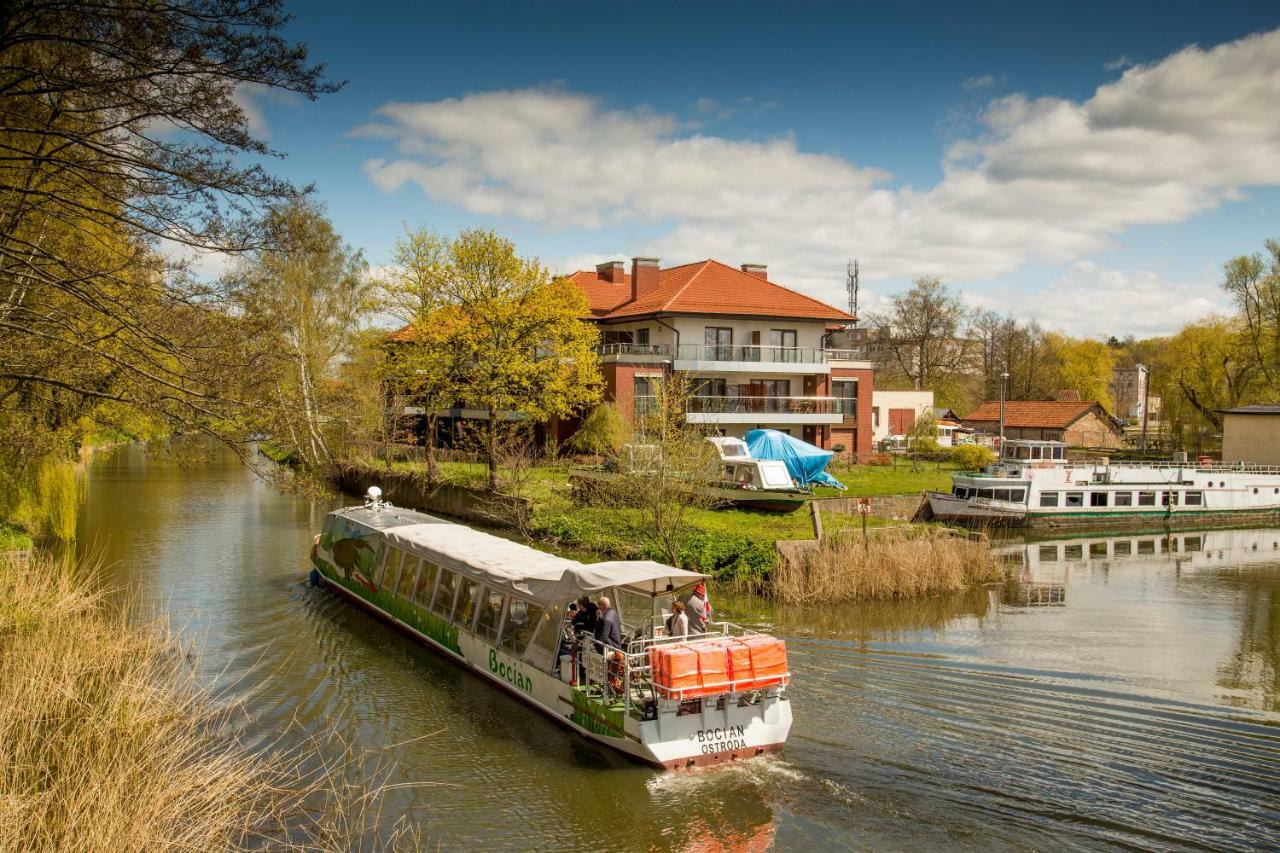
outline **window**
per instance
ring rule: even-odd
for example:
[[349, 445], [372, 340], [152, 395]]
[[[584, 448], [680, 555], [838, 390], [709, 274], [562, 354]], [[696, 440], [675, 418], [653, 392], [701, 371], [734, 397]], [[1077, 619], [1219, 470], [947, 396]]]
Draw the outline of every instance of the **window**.
[[479, 582], [469, 581], [464, 582], [458, 596], [458, 600], [455, 610], [454, 622], [461, 628], [469, 631], [474, 618], [476, 610], [482, 600], [485, 588]]
[[1156, 493], [1152, 491], [1142, 491], [1138, 493], [1138, 506], [1154, 506], [1156, 502]]
[[880, 425], [880, 407], [873, 407], [872, 412], [873, 429], [878, 429]]
[[1083, 507], [1083, 492], [1067, 492], [1065, 496], [1065, 507]]
[[648, 346], [650, 343], [650, 330], [647, 328], [642, 328], [635, 331], [635, 344], [643, 346]]
[[1061, 460], [1065, 458], [1065, 448], [1061, 447], [1052, 447], [1052, 458], [1056, 460]]
[[1040, 495], [1039, 505], [1042, 507], [1057, 507], [1059, 504], [1059, 493], [1055, 492], [1042, 492]]
[[447, 619], [451, 616], [456, 592], [458, 585], [458, 579], [456, 573], [441, 568], [440, 576], [433, 599], [431, 610]]
[[393, 548], [388, 550], [385, 562], [381, 580], [379, 585], [385, 589], [394, 590], [399, 574], [403, 552]]
[[496, 644], [498, 630], [501, 619], [505, 596], [498, 592], [486, 588], [479, 603], [479, 615], [476, 623], [475, 634], [481, 638]]
[[1064, 559], [1071, 560], [1079, 560], [1083, 558], [1083, 546], [1078, 544], [1064, 546]]
[[793, 329], [771, 329], [770, 334], [770, 345], [779, 349], [772, 350], [777, 361], [790, 362], [799, 361], [799, 353], [797, 349], [797, 332]]
[[1002, 501], [1010, 501], [1010, 489], [996, 489], [994, 492], [994, 499]]
[[533, 638], [524, 651], [523, 659], [542, 671], [551, 671], [559, 650], [563, 629], [562, 608], [555, 608], [551, 610], [542, 610], [539, 618], [533, 620], [537, 626], [534, 630]]
[[653, 411], [654, 406], [656, 381], [652, 378], [647, 376], [634, 376], [633, 385], [635, 411], [636, 415], [646, 414]]
[[1030, 454], [1031, 448], [1024, 445], [1020, 445], [1015, 448], [1015, 455], [1017, 459], [1025, 460], [1030, 459]]
[[403, 561], [403, 568], [395, 590], [399, 596], [407, 600], [411, 598], [413, 590], [413, 584], [416, 577], [418, 566], [418, 559], [410, 555], [406, 555]]
[[1042, 458], [1042, 447], [1038, 446], [1031, 447], [1031, 458], [1034, 460], [1038, 460]]
[[1132, 543], [1128, 541], [1116, 541], [1113, 545], [1113, 551], [1116, 556], [1126, 556], [1132, 554]]
[[992, 499], [994, 495], [994, 489], [978, 489], [978, 497], [985, 499]]
[[1201, 551], [1203, 546], [1202, 539], [1200, 536], [1188, 536], [1183, 541], [1183, 550], [1187, 552], [1197, 552]]
[[502, 628], [502, 634], [499, 647], [517, 657], [521, 657], [542, 617], [543, 607], [511, 596], [508, 603], [508, 609]]
[[703, 378], [696, 380], [693, 384], [693, 397], [720, 397], [722, 398], [727, 396], [727, 381], [723, 378]]
[[1162, 495], [1162, 505], [1167, 506], [1173, 505], [1174, 506], [1178, 505], [1179, 501], [1179, 493], [1175, 492], [1164, 492]]
[[960, 486], [953, 486], [953, 495], [959, 498], [967, 498], [969, 492], [968, 488]]
[[1090, 506], [1097, 507], [1104, 507], [1108, 506], [1108, 493], [1104, 491], [1094, 491], [1090, 493]]
[[1043, 562], [1056, 562], [1058, 559], [1058, 551], [1057, 546], [1051, 545], [1041, 545], [1039, 548], [1039, 559]]
[[832, 396], [838, 401], [841, 408], [839, 413], [849, 416], [855, 415], [857, 407], [858, 381], [832, 381]]
[[1026, 491], [1023, 489], [1012, 489], [1010, 492], [1010, 500], [1017, 503], [1025, 503], [1026, 499]]
[[603, 330], [601, 340], [602, 344], [608, 345], [623, 344], [629, 344], [633, 343], [633, 333], [629, 330]]
[[1137, 542], [1137, 554], [1142, 555], [1151, 555], [1155, 553], [1155, 544], [1154, 540], [1141, 540]]
[[1107, 543], [1103, 542], [1096, 542], [1089, 545], [1089, 553], [1091, 558], [1098, 557], [1107, 557]]
[[1184, 503], [1188, 506], [1199, 506], [1203, 505], [1203, 493], [1198, 491], [1189, 491], [1185, 493], [1185, 498]]
[[432, 593], [438, 569], [436, 565], [424, 560], [416, 582], [413, 601], [425, 609], [429, 604], [429, 598]]
[[1132, 492], [1117, 492], [1113, 494], [1113, 502], [1115, 506], [1132, 506], [1133, 495]]
[[733, 348], [733, 328], [721, 327], [705, 327], [704, 334], [704, 341], [706, 353], [705, 357], [709, 360], [732, 360]]

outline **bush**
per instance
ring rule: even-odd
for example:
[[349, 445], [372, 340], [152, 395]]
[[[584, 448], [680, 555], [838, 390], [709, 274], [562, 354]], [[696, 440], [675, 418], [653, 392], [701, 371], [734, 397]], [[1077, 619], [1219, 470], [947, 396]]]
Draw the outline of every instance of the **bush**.
[[891, 454], [880, 452], [869, 455], [866, 464], [876, 466], [888, 466], [893, 464], [893, 460]]
[[915, 439], [910, 446], [912, 452], [923, 454], [935, 453], [941, 450], [941, 447], [936, 439], [931, 436], [926, 436]]
[[842, 443], [834, 443], [831, 448], [834, 453], [838, 455], [843, 454], [847, 447]]
[[601, 403], [591, 412], [567, 443], [570, 449], [577, 453], [606, 456], [616, 453], [627, 440], [627, 425], [615, 406], [609, 403]]
[[951, 461], [964, 470], [975, 471], [983, 468], [995, 461], [995, 453], [990, 449], [980, 445], [971, 444], [967, 445], [959, 445], [951, 448], [950, 455]]

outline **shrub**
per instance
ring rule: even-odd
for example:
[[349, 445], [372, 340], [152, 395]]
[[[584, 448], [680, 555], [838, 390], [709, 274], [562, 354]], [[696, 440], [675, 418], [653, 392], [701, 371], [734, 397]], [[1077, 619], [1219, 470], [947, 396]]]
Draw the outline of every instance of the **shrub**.
[[925, 436], [915, 439], [911, 444], [911, 450], [916, 453], [926, 454], [938, 452], [941, 448], [936, 439], [931, 436]]
[[893, 464], [893, 460], [891, 455], [883, 452], [878, 452], [870, 455], [867, 460], [867, 465], [882, 466], [888, 466]]
[[983, 468], [995, 460], [995, 456], [992, 450], [981, 445], [969, 444], [952, 447], [950, 453], [951, 461], [964, 470], [976, 471]]
[[838, 455], [844, 453], [847, 447], [842, 443], [836, 443], [832, 445], [832, 451]]
[[568, 442], [568, 446], [576, 453], [598, 455], [611, 455], [617, 452], [628, 437], [627, 425], [615, 406], [609, 403], [601, 403], [591, 412]]

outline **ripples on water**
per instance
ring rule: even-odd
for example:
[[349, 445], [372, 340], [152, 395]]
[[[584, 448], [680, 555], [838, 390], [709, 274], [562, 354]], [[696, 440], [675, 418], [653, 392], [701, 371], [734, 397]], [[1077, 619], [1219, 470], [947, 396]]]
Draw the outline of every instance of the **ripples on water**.
[[303, 583], [307, 548], [326, 508], [272, 492], [223, 455], [199, 466], [177, 466], [129, 448], [93, 463], [81, 542], [105, 541], [121, 582], [201, 635], [210, 679], [253, 691], [254, 732], [268, 741], [292, 723], [295, 737], [333, 729], [376, 763], [394, 760], [391, 782], [426, 784], [393, 792], [390, 811], [424, 823], [441, 846], [699, 850], [1001, 848], [1275, 848], [1280, 845], [1280, 720], [1276, 665], [1280, 641], [1280, 531], [1257, 531], [1009, 545], [1014, 577], [1006, 586], [922, 602], [794, 610], [721, 593], [715, 601], [721, 613], [787, 635], [792, 659], [795, 728], [782, 756], [715, 771], [663, 774], [639, 767], [583, 740], [336, 599]]

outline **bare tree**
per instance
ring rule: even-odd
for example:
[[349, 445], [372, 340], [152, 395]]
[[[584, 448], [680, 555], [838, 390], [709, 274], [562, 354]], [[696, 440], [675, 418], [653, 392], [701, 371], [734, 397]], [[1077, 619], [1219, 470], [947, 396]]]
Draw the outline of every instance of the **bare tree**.
[[892, 297], [889, 311], [873, 317], [872, 322], [889, 331], [887, 348], [895, 365], [916, 389], [938, 389], [953, 383], [970, 353], [969, 343], [965, 336], [969, 312], [955, 295], [936, 277], [922, 277], [906, 292]]

